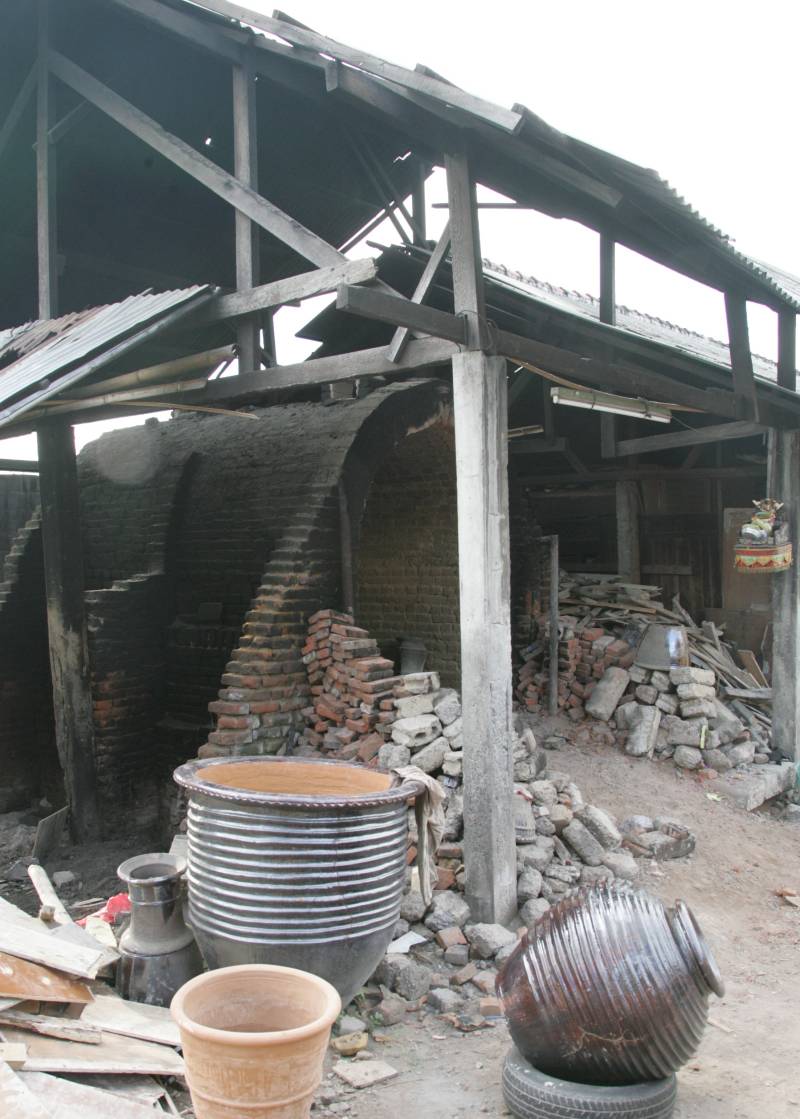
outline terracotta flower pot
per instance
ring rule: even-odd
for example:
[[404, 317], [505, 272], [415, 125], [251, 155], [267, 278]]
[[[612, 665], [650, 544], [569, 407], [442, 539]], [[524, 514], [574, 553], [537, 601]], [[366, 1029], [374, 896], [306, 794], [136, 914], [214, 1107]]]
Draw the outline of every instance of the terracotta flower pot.
[[641, 890], [603, 886], [583, 889], [553, 906], [529, 931], [499, 973], [496, 985], [516, 1047], [532, 1065], [551, 1076], [591, 1084], [620, 1085], [663, 1079], [687, 1062], [697, 1049], [707, 1021], [709, 994], [724, 995], [724, 984], [692, 913], [681, 901], [671, 910]]
[[340, 996], [328, 982], [303, 971], [271, 965], [242, 965], [212, 971], [189, 981], [175, 994], [170, 1010], [180, 1030], [188, 1085], [197, 1119], [305, 1119], [309, 1116], [314, 1093], [320, 1082], [331, 1028], [341, 1008]]

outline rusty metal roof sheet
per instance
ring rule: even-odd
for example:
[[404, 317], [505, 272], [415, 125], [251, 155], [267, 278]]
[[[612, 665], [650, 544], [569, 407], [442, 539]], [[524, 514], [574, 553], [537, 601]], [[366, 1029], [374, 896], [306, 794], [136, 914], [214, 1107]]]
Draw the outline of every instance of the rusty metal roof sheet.
[[131, 296], [120, 302], [70, 313], [55, 319], [35, 321], [0, 332], [0, 425], [84, 378], [101, 366], [182, 317], [215, 290], [208, 284], [159, 293], [147, 292]]

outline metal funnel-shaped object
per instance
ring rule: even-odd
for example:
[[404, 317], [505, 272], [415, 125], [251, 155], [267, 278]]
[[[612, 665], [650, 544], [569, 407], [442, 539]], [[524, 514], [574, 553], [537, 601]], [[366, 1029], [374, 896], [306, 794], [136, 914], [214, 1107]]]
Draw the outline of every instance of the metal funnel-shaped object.
[[688, 636], [684, 627], [676, 625], [649, 624], [645, 632], [636, 655], [635, 662], [638, 666], [646, 669], [667, 671], [671, 668], [690, 665]]

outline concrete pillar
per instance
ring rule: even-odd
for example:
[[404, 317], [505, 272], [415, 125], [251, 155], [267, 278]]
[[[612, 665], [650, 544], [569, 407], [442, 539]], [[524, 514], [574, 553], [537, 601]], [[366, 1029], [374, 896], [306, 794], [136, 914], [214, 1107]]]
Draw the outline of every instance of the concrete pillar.
[[785, 757], [800, 762], [800, 613], [800, 556], [798, 552], [798, 528], [800, 518], [800, 431], [774, 430], [770, 430], [769, 467], [767, 495], [785, 503], [784, 514], [789, 522], [789, 537], [794, 549], [794, 564], [790, 570], [772, 575], [773, 638], [772, 667], [773, 719], [773, 744]]
[[641, 582], [639, 535], [639, 495], [637, 482], [632, 481], [617, 481], [616, 487], [617, 568], [618, 572], [626, 582], [637, 583]]
[[516, 857], [512, 807], [513, 785], [511, 694], [512, 683], [510, 609], [507, 455], [507, 384], [505, 360], [476, 351], [452, 356], [456, 448], [464, 755], [464, 835], [467, 899], [475, 921], [508, 922], [516, 912]]

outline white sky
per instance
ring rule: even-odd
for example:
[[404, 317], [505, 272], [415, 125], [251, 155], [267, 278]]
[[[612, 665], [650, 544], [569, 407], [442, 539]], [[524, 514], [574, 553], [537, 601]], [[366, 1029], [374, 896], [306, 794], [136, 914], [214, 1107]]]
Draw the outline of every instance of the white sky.
[[[508, 107], [519, 101], [560, 130], [658, 171], [705, 217], [734, 238], [739, 250], [800, 275], [800, 225], [796, 217], [799, 162], [796, 121], [799, 6], [795, 0], [692, 0], [656, 3], [639, 0], [494, 0], [488, 8], [471, 0], [406, 0], [400, 8], [367, 0], [284, 0], [291, 15], [322, 33], [409, 67], [421, 61], [471, 92]], [[526, 212], [481, 211], [482, 255], [547, 281], [598, 294], [597, 235], [581, 227]], [[722, 296], [618, 248], [617, 301], [719, 338], [726, 338]], [[279, 360], [300, 360], [310, 347], [291, 340], [291, 332], [321, 306], [319, 300], [280, 313]], [[774, 313], [749, 306], [752, 349], [774, 359], [777, 348]], [[34, 437], [0, 441], [0, 457], [36, 457]], [[98, 435], [98, 425], [84, 425], [75, 432], [79, 447]], [[436, 236], [447, 215], [440, 209], [429, 214], [429, 236]], [[429, 202], [445, 200], [440, 176], [429, 191]], [[271, 15], [274, 0], [248, 0], [251, 7]], [[372, 234], [373, 239], [396, 240], [392, 226]]]

